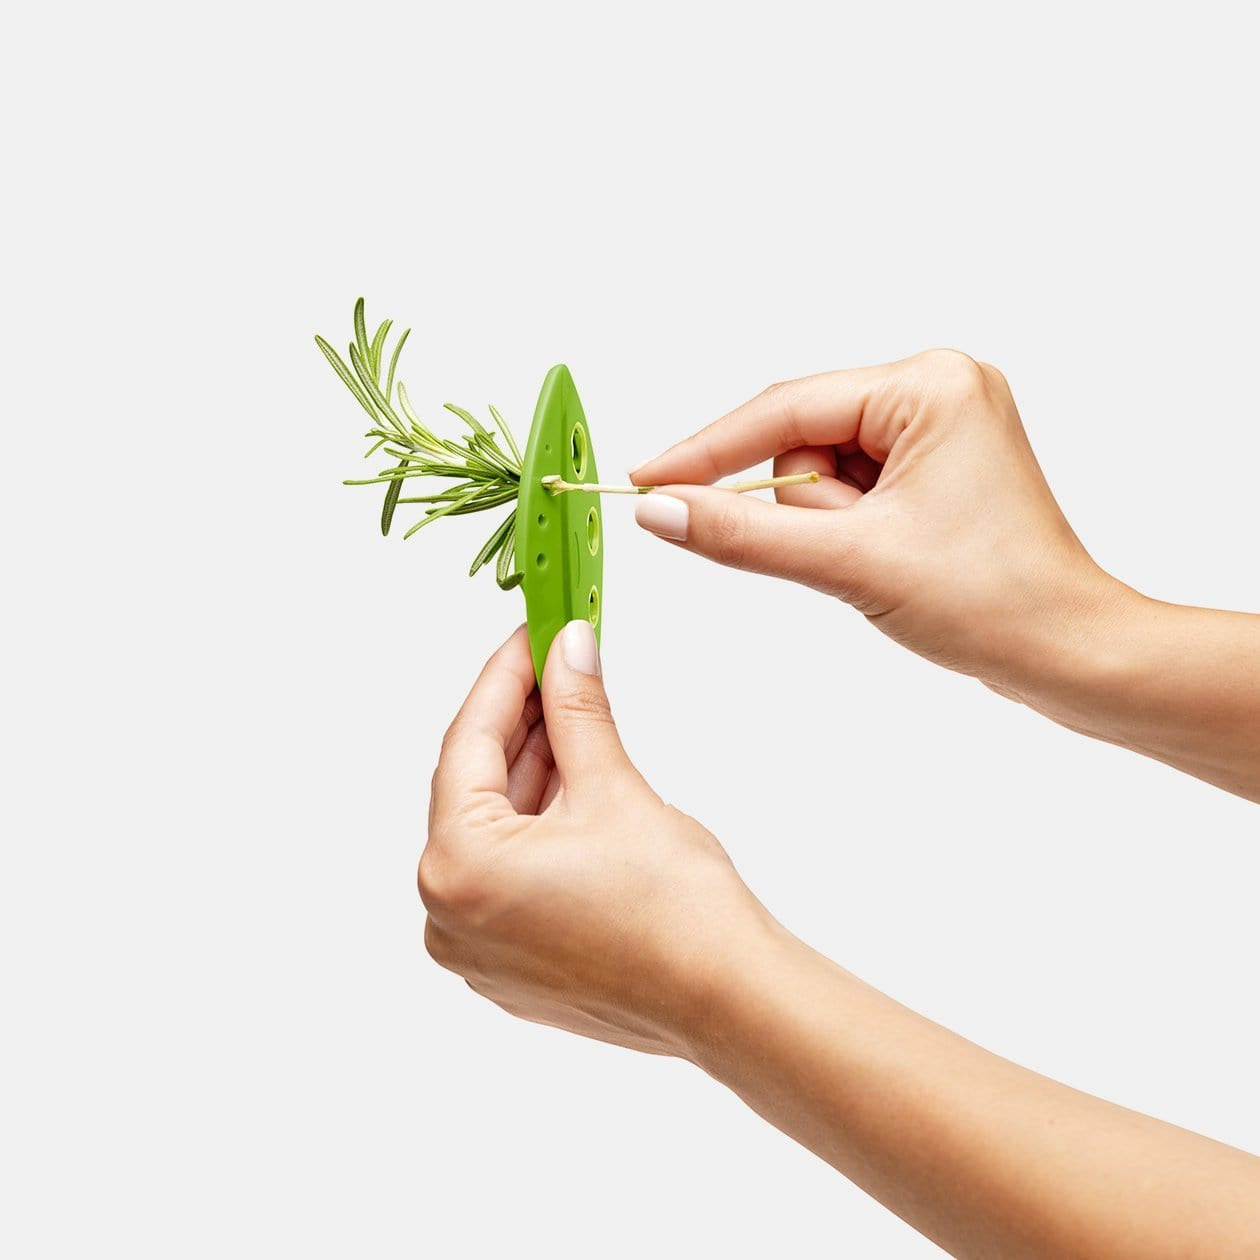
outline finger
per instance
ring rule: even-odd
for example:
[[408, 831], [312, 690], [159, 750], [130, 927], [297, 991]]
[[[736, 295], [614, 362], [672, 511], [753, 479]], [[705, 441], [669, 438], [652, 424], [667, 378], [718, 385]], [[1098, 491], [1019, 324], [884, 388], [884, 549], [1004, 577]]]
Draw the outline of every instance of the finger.
[[544, 813], [550, 806], [558, 794], [561, 785], [559, 773], [554, 768], [544, 789], [537, 811], [539, 814]]
[[883, 472], [883, 465], [864, 452], [860, 451], [841, 454], [837, 462], [837, 475], [843, 480], [853, 485], [865, 493], [874, 488]]
[[511, 769], [521, 750], [531, 729], [541, 719], [541, 697], [536, 688], [526, 702], [524, 710], [505, 747], [505, 754], [510, 776]]
[[542, 796], [554, 769], [554, 761], [545, 724], [539, 720], [530, 730], [517, 757], [508, 770], [507, 798], [518, 814], [535, 814], [539, 812]]
[[[673, 485], [639, 499], [635, 519], [643, 527], [694, 552], [731, 567], [780, 576], [839, 594], [851, 585], [860, 530], [861, 503], [835, 511], [819, 511], [811, 508], [776, 504], [711, 487]], [[836, 484], [837, 492], [849, 489]]]
[[857, 440], [869, 454], [882, 461], [900, 429], [896, 410], [870, 409], [872, 401], [882, 397], [891, 381], [899, 380], [903, 371], [901, 363], [882, 367], [830, 372], [772, 386], [742, 406], [634, 470], [630, 478], [638, 485], [662, 485], [668, 483], [704, 484], [799, 447], [836, 445]]
[[774, 476], [783, 476], [816, 471], [820, 476], [819, 482], [777, 487], [774, 496], [778, 502], [800, 507], [826, 509], [847, 507], [861, 497], [861, 492], [845, 481], [837, 478], [838, 461], [835, 447], [802, 447], [776, 457], [774, 464]]
[[507, 746], [521, 719], [529, 696], [535, 686], [527, 634], [522, 625], [488, 661], [448, 731], [435, 777], [431, 816], [435, 823], [460, 801], [475, 793], [505, 794], [507, 786]]
[[543, 706], [549, 739], [559, 777], [565, 788], [589, 786], [608, 782], [611, 776], [623, 773], [630, 766], [614, 724], [602, 679], [597, 644], [592, 626], [584, 620], [570, 621], [555, 638], [548, 654], [542, 681]]

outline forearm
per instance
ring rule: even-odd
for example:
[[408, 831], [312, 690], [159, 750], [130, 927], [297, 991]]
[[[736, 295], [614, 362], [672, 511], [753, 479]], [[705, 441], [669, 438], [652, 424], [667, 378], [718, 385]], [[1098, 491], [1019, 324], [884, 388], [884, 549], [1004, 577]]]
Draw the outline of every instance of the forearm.
[[1260, 1245], [1260, 1159], [1070, 1089], [990, 1054], [890, 1000], [775, 927], [730, 960], [729, 981], [705, 1004], [713, 1017], [697, 1035], [695, 1060], [774, 1125], [808, 1147], [919, 1230], [957, 1256], [1110, 1258], [1256, 1255]]
[[1033, 631], [1023, 648], [1008, 689], [1030, 705], [1068, 727], [1150, 756], [1248, 799], [1260, 801], [1260, 616], [1176, 605], [1150, 599], [1102, 575], [1098, 599], [1082, 601], [1078, 615]]

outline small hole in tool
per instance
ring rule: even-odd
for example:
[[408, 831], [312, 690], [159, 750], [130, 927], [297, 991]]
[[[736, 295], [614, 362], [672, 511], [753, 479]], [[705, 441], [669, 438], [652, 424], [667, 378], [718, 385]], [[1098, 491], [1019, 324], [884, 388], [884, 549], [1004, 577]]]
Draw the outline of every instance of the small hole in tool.
[[537, 568], [542, 569], [546, 567], [547, 562], [547, 558], [544, 553], [539, 553], [536, 557], [536, 564]]
[[588, 597], [588, 618], [592, 626], [597, 626], [599, 619], [599, 594], [597, 588], [593, 586], [590, 591]]
[[537, 524], [541, 527], [545, 527], [547, 523], [547, 519], [545, 513], [539, 513], [537, 517]]
[[593, 506], [588, 513], [586, 525], [587, 540], [589, 552], [593, 556], [597, 554], [600, 543], [600, 523], [597, 509]]
[[585, 470], [586, 448], [586, 436], [581, 424], [574, 426], [571, 436], [571, 448], [570, 452], [574, 475], [579, 479], [583, 477]]

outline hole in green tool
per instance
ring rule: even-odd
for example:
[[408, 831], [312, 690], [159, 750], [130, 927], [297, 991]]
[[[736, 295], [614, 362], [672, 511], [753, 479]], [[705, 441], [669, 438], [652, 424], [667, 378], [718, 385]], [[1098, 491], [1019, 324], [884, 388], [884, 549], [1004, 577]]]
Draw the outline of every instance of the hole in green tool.
[[580, 480], [583, 476], [585, 471], [586, 449], [586, 437], [581, 424], [574, 426], [571, 437], [571, 457], [574, 476]]
[[600, 525], [598, 511], [593, 506], [588, 513], [586, 525], [587, 541], [589, 551], [592, 556], [597, 554], [600, 542]]
[[599, 618], [599, 598], [598, 589], [592, 585], [588, 598], [588, 618], [592, 626], [597, 626]]

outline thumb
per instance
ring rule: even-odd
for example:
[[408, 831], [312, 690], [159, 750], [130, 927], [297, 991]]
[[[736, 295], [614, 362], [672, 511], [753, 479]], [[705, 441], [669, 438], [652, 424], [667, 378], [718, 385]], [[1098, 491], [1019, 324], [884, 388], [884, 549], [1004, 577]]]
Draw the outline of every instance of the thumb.
[[610, 776], [629, 768], [629, 762], [618, 735], [602, 680], [598, 648], [593, 628], [587, 620], [572, 620], [554, 638], [546, 660], [541, 689], [544, 716], [549, 741], [561, 782], [570, 789], [592, 782], [607, 782]]
[[842, 596], [853, 589], [856, 572], [856, 507], [810, 508], [768, 502], [728, 490], [692, 485], [674, 485], [651, 493], [638, 500], [635, 517], [640, 527], [726, 566], [782, 577]]

